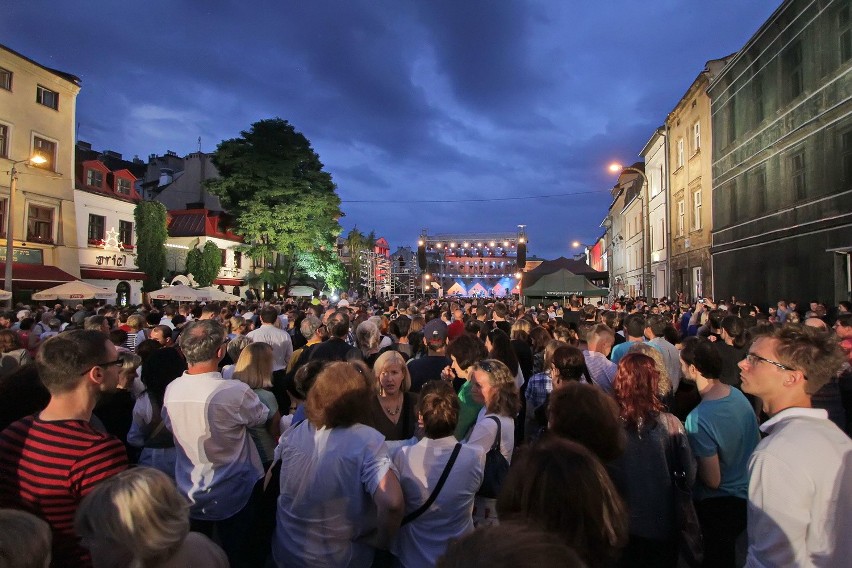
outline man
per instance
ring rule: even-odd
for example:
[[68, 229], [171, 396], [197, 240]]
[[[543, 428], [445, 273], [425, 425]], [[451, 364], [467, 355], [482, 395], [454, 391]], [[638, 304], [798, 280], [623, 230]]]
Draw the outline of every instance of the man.
[[465, 326], [464, 321], [464, 313], [461, 309], [457, 308], [452, 311], [452, 321], [447, 324], [447, 339], [452, 340], [464, 333]]
[[99, 315], [88, 316], [84, 321], [84, 329], [94, 331], [98, 331], [107, 336], [111, 330], [109, 321], [105, 316]]
[[309, 360], [340, 361], [344, 361], [362, 358], [359, 349], [349, 344], [347, 340], [350, 332], [349, 327], [349, 317], [347, 308], [343, 308], [334, 311], [328, 318], [327, 328], [329, 335], [329, 339], [314, 347]]
[[168, 326], [171, 330], [175, 329], [172, 320], [175, 314], [175, 309], [173, 305], [169, 304], [164, 307], [163, 311], [163, 315], [160, 320], [158, 325], [163, 325]]
[[641, 342], [645, 341], [644, 333], [645, 327], [645, 317], [640, 314], [629, 314], [625, 320], [624, 327], [624, 332], [626, 336], [626, 341], [615, 346], [612, 350], [610, 358], [613, 363], [617, 364], [622, 357], [626, 355], [633, 343]]
[[607, 358], [611, 352], [615, 339], [613, 330], [604, 324], [598, 324], [587, 334], [587, 349], [583, 353], [589, 373], [594, 383], [610, 395], [613, 391], [613, 381], [618, 366]]
[[844, 360], [843, 352], [830, 334], [808, 327], [779, 329], [754, 341], [746, 358], [739, 363], [742, 379], [742, 391], [761, 398], [764, 411], [771, 417], [760, 428], [767, 436], [757, 446], [749, 462], [748, 546], [747, 567], [788, 566], [846, 566], [852, 554], [852, 492], [852, 442], [837, 426], [827, 419], [827, 411], [812, 408], [811, 396], [836, 375]]
[[679, 350], [664, 337], [667, 321], [665, 317], [658, 314], [648, 316], [644, 333], [650, 344], [662, 353], [665, 366], [672, 385], [672, 394], [676, 393], [680, 382], [682, 373]]
[[494, 306], [492, 317], [493, 317], [493, 325], [488, 328], [496, 327], [503, 330], [507, 335], [511, 335], [511, 323], [506, 320], [508, 316], [508, 309], [505, 303], [501, 302], [497, 302]]
[[173, 328], [168, 325], [160, 324], [151, 329], [149, 338], [157, 341], [164, 347], [173, 347]]
[[431, 380], [439, 380], [443, 369], [451, 365], [452, 361], [446, 355], [448, 332], [448, 326], [438, 318], [428, 322], [423, 330], [423, 342], [427, 349], [427, 356], [410, 360], [407, 365], [411, 379], [410, 391], [419, 392], [424, 384]]
[[301, 348], [295, 350], [289, 361], [287, 369], [287, 373], [294, 373], [303, 364], [308, 361], [313, 347], [323, 341], [322, 328], [322, 323], [320, 319], [312, 315], [307, 315], [303, 319], [300, 325], [300, 334], [306, 339], [307, 343]]
[[0, 506], [26, 510], [46, 520], [53, 530], [53, 566], [91, 566], [87, 550], [81, 547], [73, 528], [74, 513], [81, 500], [100, 482], [126, 469], [128, 462], [123, 444], [113, 436], [99, 432], [90, 423], [93, 409], [101, 393], [114, 391], [119, 383], [120, 360], [115, 346], [100, 332], [88, 330], [74, 330], [49, 339], [41, 346], [36, 356], [36, 364], [41, 381], [52, 394], [49, 403], [41, 412], [13, 423], [0, 433]]
[[235, 380], [224, 380], [217, 366], [225, 353], [225, 330], [216, 320], [200, 320], [188, 324], [180, 336], [179, 344], [187, 362], [187, 371], [168, 385], [163, 401], [162, 418], [167, 428], [173, 433], [177, 452], [175, 477], [178, 488], [190, 500], [190, 520], [192, 529], [210, 536], [216, 527], [221, 542], [232, 566], [245, 566], [246, 556], [244, 545], [248, 539], [255, 486], [264, 473], [256, 447], [250, 436], [249, 428], [263, 425], [267, 422], [268, 409], [245, 383]]
[[254, 342], [261, 342], [269, 344], [272, 348], [273, 352], [273, 372], [285, 370], [293, 353], [292, 342], [290, 336], [285, 330], [275, 327], [275, 322], [278, 317], [278, 311], [273, 306], [267, 306], [261, 310], [260, 315], [261, 323], [260, 327], [248, 333], [247, 336]]

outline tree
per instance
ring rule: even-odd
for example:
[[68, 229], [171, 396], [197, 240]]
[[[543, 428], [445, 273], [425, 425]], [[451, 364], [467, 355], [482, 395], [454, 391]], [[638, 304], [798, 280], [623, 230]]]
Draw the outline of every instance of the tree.
[[143, 291], [150, 292], [161, 288], [166, 269], [166, 259], [165, 244], [168, 238], [167, 221], [167, 212], [165, 206], [158, 202], [152, 201], [139, 201], [134, 210], [134, 216], [137, 234], [136, 263], [140, 271], [145, 273], [146, 277], [143, 283]]
[[298, 256], [298, 267], [312, 278], [322, 280], [329, 289], [333, 290], [339, 290], [344, 288], [346, 284], [346, 273], [345, 268], [336, 254], [325, 251], [318, 253], [300, 253]]
[[342, 215], [335, 185], [307, 139], [285, 120], [278, 118], [263, 120], [253, 124], [250, 130], [241, 132], [241, 137], [221, 142], [212, 157], [221, 177], [207, 182], [209, 190], [219, 197], [224, 207], [236, 216], [235, 232], [244, 238], [246, 253], [261, 270], [255, 280], [274, 286], [289, 288], [299, 266], [298, 257], [300, 253], [317, 253], [334, 250], [340, 227], [337, 220]]
[[192, 275], [196, 283], [201, 287], [206, 287], [211, 285], [217, 276], [222, 265], [221, 258], [221, 252], [217, 245], [211, 241], [207, 241], [202, 249], [195, 247], [187, 254], [186, 263], [186, 271]]

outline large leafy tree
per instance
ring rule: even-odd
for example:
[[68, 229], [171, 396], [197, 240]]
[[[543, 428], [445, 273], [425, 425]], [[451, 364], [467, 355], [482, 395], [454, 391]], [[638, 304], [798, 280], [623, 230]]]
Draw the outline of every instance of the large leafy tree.
[[193, 278], [198, 285], [202, 287], [206, 287], [211, 285], [217, 276], [222, 265], [221, 260], [221, 252], [218, 246], [212, 241], [207, 241], [203, 248], [194, 247], [187, 255], [186, 262], [186, 269], [188, 273], [192, 274]]
[[166, 253], [165, 244], [168, 238], [167, 221], [167, 210], [161, 203], [153, 201], [140, 201], [134, 209], [134, 216], [137, 234], [136, 256], [136, 263], [139, 269], [147, 275], [143, 283], [143, 291], [150, 292], [159, 289], [166, 271]]
[[326, 171], [306, 137], [285, 120], [275, 118], [256, 122], [239, 137], [221, 142], [212, 159], [220, 174], [220, 178], [208, 181], [208, 188], [236, 218], [236, 232], [244, 238], [246, 253], [261, 270], [255, 280], [277, 287], [289, 288], [299, 268], [299, 253], [319, 254], [319, 258], [329, 257], [318, 253], [333, 251], [339, 233], [340, 201], [330, 174]]

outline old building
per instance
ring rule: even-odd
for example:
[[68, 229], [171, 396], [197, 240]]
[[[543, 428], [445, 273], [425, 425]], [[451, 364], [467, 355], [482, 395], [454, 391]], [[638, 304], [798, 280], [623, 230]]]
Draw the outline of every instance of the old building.
[[714, 295], [710, 254], [712, 219], [711, 211], [712, 175], [712, 137], [710, 99], [707, 94], [707, 87], [729, 58], [709, 61], [690, 86], [687, 91], [666, 119], [666, 129], [668, 134], [669, 212], [671, 237], [670, 260], [670, 295], [683, 294], [687, 299]]
[[[76, 110], [76, 97], [80, 89], [80, 80], [74, 75], [46, 67], [0, 44], [0, 244], [0, 275], [5, 271], [6, 228], [11, 213], [14, 243], [13, 270], [15, 300], [28, 300], [32, 292], [80, 277], [74, 201], [74, 134]], [[17, 185], [11, 212], [8, 208], [13, 164], [17, 172]], [[35, 154], [44, 160], [41, 164], [28, 162]]]
[[640, 153], [645, 161], [645, 171], [648, 187], [648, 232], [647, 236], [649, 240], [651, 284], [651, 296], [657, 298], [670, 295], [668, 256], [669, 241], [668, 178], [666, 146], [666, 132], [664, 127], [660, 127], [654, 133]]
[[727, 297], [732, 295], [763, 303], [773, 303], [780, 298], [832, 302], [850, 298], [850, 251], [852, 247], [852, 46], [852, 4], [847, 0], [786, 0], [712, 81], [707, 91], [712, 99], [714, 168], [713, 237], [712, 257], [717, 295]]
[[[642, 295], [642, 281], [644, 262], [643, 230], [644, 226], [642, 200], [643, 176], [639, 173], [626, 169], [620, 173], [618, 181], [611, 191], [612, 199], [607, 216], [601, 224], [606, 231], [605, 241], [610, 245], [606, 255], [609, 272], [609, 282], [612, 297]], [[629, 166], [643, 172], [644, 165], [640, 162]]]

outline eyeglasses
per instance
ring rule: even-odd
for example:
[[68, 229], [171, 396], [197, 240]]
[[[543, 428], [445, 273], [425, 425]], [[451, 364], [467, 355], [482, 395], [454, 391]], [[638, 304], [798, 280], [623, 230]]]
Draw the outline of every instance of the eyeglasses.
[[119, 367], [123, 365], [124, 361], [122, 358], [120, 358], [113, 361], [95, 364], [91, 367], [81, 373], [82, 374], [88, 374], [93, 368], [98, 367], [104, 368], [115, 367]]
[[753, 352], [749, 352], [746, 357], [746, 359], [750, 365], [755, 365], [759, 362], [765, 362], [787, 371], [793, 371], [797, 370], [793, 368], [776, 361], [763, 357]]

